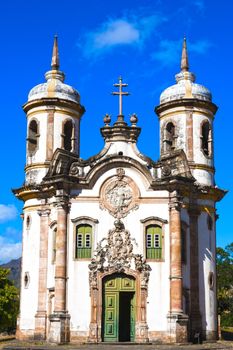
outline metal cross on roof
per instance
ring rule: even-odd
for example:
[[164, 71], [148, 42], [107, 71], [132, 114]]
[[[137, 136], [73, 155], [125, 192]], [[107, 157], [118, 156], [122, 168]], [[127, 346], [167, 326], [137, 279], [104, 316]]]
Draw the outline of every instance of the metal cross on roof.
[[122, 108], [122, 96], [125, 95], [125, 96], [129, 95], [129, 92], [126, 92], [122, 91], [122, 88], [128, 86], [128, 84], [124, 83], [122, 83], [122, 79], [123, 80], [121, 76], [119, 78], [119, 83], [116, 83], [112, 86], [119, 87], [119, 92], [112, 92], [112, 95], [119, 95], [119, 115], [121, 116], [123, 115]]

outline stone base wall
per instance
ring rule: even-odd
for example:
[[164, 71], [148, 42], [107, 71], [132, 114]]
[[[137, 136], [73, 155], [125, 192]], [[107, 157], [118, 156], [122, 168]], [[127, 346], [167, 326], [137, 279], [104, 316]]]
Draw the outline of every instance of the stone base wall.
[[88, 332], [84, 331], [83, 332], [81, 331], [72, 331], [71, 329], [70, 334], [70, 343], [89, 343], [89, 341], [88, 336], [89, 336]]
[[16, 332], [16, 339], [22, 341], [33, 341], [34, 339], [34, 333], [35, 333], [34, 329], [30, 330], [25, 330], [17, 329]]
[[170, 334], [166, 331], [149, 331], [148, 334], [149, 338], [149, 342], [151, 342], [157, 344], [167, 344], [171, 343], [171, 338]]
[[52, 343], [61, 344], [69, 343], [70, 341], [70, 316], [67, 314], [62, 314], [54, 313], [49, 316], [50, 324], [49, 332], [48, 341]]

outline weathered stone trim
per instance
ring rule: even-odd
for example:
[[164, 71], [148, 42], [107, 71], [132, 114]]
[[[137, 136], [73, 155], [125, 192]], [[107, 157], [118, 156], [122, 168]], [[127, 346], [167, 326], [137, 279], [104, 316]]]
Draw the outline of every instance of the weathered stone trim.
[[192, 341], [195, 333], [199, 333], [202, 338], [202, 323], [200, 310], [199, 297], [199, 254], [198, 231], [198, 219], [200, 212], [197, 206], [190, 206], [188, 210], [189, 218], [190, 240], [190, 336]]
[[35, 333], [34, 338], [38, 340], [46, 340], [47, 316], [47, 279], [48, 257], [48, 237], [49, 219], [50, 211], [48, 208], [44, 208], [38, 211], [38, 215], [40, 216], [40, 242], [39, 253], [40, 251], [39, 258], [39, 271], [38, 294], [38, 305], [37, 312], [35, 316]]

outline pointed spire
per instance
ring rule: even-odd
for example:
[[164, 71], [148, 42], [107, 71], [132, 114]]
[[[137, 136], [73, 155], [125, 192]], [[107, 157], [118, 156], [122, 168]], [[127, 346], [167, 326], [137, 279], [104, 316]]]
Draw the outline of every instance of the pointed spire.
[[51, 66], [52, 70], [59, 70], [59, 61], [58, 44], [58, 40], [57, 35], [54, 36], [54, 40], [52, 56]]
[[188, 55], [187, 50], [186, 38], [184, 37], [182, 50], [181, 65], [181, 70], [182, 72], [189, 71]]

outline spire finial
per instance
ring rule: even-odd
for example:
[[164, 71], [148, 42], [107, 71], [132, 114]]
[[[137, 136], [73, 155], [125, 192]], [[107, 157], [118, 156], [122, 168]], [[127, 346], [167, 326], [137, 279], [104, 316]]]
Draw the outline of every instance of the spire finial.
[[57, 35], [54, 36], [54, 40], [52, 56], [51, 66], [52, 70], [59, 70], [59, 61], [58, 44], [58, 39]]
[[184, 37], [182, 50], [181, 65], [181, 71], [184, 72], [189, 70], [188, 56], [187, 49], [186, 38]]

